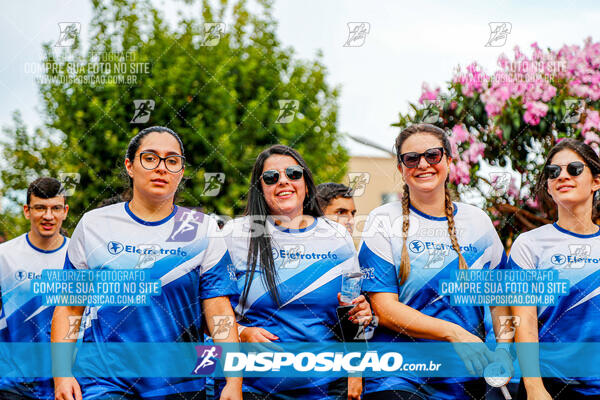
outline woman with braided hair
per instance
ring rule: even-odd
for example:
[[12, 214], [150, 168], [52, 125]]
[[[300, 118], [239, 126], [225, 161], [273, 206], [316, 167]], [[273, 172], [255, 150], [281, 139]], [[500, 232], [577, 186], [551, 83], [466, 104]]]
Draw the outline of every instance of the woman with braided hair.
[[[481, 343], [484, 337], [484, 306], [452, 306], [449, 297], [438, 293], [441, 280], [454, 278], [454, 273], [460, 269], [490, 269], [505, 265], [506, 257], [502, 244], [489, 218], [481, 209], [464, 203], [452, 202], [447, 185], [452, 153], [449, 141], [443, 129], [427, 124], [417, 124], [404, 129], [397, 138], [395, 148], [398, 158], [398, 168], [405, 182], [402, 200], [380, 206], [370, 213], [363, 236], [358, 259], [364, 276], [363, 291], [368, 292], [374, 310], [379, 319], [379, 327], [373, 338], [373, 342], [414, 342], [443, 341], [455, 343]], [[439, 378], [427, 378], [401, 374], [389, 377], [367, 378], [364, 399], [485, 399], [486, 386], [482, 378], [471, 377]], [[480, 346], [469, 346], [460, 356], [471, 374], [480, 376], [486, 365], [499, 356]], [[506, 310], [495, 307], [492, 311], [493, 315]], [[500, 357], [507, 357], [511, 361], [506, 351]]]

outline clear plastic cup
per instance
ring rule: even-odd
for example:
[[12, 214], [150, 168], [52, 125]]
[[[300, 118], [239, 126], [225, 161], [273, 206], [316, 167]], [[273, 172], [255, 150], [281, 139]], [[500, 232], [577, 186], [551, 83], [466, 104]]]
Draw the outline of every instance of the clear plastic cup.
[[352, 300], [358, 297], [361, 293], [362, 273], [358, 272], [347, 272], [342, 274], [341, 298], [341, 302], [348, 304], [351, 304]]

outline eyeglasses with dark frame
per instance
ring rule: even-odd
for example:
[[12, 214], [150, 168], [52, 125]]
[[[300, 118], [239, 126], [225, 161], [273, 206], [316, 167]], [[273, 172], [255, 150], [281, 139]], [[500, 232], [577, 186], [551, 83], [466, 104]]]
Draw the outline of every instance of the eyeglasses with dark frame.
[[584, 170], [586, 166], [583, 162], [579, 161], [575, 161], [566, 165], [550, 164], [545, 167], [545, 170], [548, 176], [548, 179], [557, 179], [560, 175], [563, 167], [566, 167], [567, 173], [574, 177], [581, 175]]
[[[284, 171], [288, 179], [293, 180], [298, 180], [302, 178], [304, 174], [304, 169], [300, 166], [296, 165], [287, 167]], [[279, 181], [280, 177], [280, 172], [276, 170], [267, 170], [262, 173], [261, 177], [263, 181], [266, 185], [271, 185], [275, 184]]]
[[65, 206], [61, 205], [47, 206], [39, 204], [35, 204], [37, 205], [28, 205], [29, 209], [35, 213], [38, 214], [43, 215], [41, 214], [46, 214], [47, 210], [49, 209], [53, 215], [57, 215], [61, 213], [65, 210]]
[[440, 163], [443, 157], [444, 153], [444, 147], [438, 147], [436, 148], [431, 148], [422, 153], [410, 152], [404, 153], [399, 156], [401, 162], [408, 168], [416, 168], [419, 164], [422, 156], [430, 165], [434, 165]]
[[180, 155], [170, 155], [165, 157], [161, 157], [155, 153], [149, 151], [145, 151], [140, 153], [140, 163], [143, 168], [147, 170], [153, 170], [157, 168], [163, 160], [166, 168], [169, 172], [174, 173], [180, 172], [184, 167], [185, 161], [185, 157]]

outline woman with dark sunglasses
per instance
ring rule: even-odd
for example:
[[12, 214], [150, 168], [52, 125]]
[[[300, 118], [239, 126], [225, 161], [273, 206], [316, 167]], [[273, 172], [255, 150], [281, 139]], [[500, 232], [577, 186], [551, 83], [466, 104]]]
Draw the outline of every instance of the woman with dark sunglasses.
[[[536, 349], [529, 348], [519, 352], [520, 362], [525, 375], [520, 386], [519, 399], [561, 399], [600, 398], [600, 380], [596, 377], [567, 377], [562, 370], [587, 361], [580, 356], [587, 342], [600, 342], [599, 312], [600, 308], [600, 276], [600, 227], [593, 222], [599, 211], [598, 191], [600, 187], [600, 159], [590, 146], [572, 139], [565, 139], [550, 150], [536, 186], [538, 198], [548, 207], [556, 207], [558, 219], [555, 223], [545, 225], [522, 234], [515, 241], [510, 250], [509, 267], [519, 270], [549, 270], [558, 271], [558, 278], [568, 280], [570, 289], [568, 295], [558, 297], [554, 305], [522, 306], [512, 307], [515, 315], [520, 317], [520, 325], [516, 327], [515, 342], [561, 343], [556, 352], [542, 353], [542, 360], [538, 363]], [[542, 372], [554, 371], [553, 377], [535, 377], [540, 363]], [[525, 364], [531, 368], [531, 357], [536, 359], [532, 369], [526, 369]], [[597, 358], [597, 353], [588, 355]]]
[[[484, 306], [452, 305], [450, 298], [439, 293], [441, 280], [452, 279], [454, 272], [460, 269], [482, 269], [502, 267], [506, 261], [504, 249], [490, 219], [481, 209], [464, 203], [452, 202], [447, 186], [451, 156], [451, 147], [445, 132], [440, 128], [427, 124], [417, 124], [404, 129], [399, 135], [395, 144], [399, 168], [405, 182], [402, 200], [378, 207], [369, 214], [359, 252], [359, 261], [364, 274], [363, 291], [368, 292], [372, 306], [380, 323], [372, 340], [378, 342], [415, 342], [438, 341], [481, 344], [484, 338]], [[486, 385], [482, 378], [467, 377], [445, 378], [427, 378], [400, 373], [395, 376], [366, 379], [364, 399], [485, 399]], [[470, 373], [480, 375], [490, 361], [511, 362], [509, 354], [503, 350], [493, 354], [483, 345], [473, 345], [460, 355]], [[495, 315], [507, 314], [507, 308], [494, 307], [491, 312]], [[500, 329], [495, 317], [495, 328]]]
[[[224, 241], [219, 235], [216, 221], [203, 213], [174, 205], [175, 194], [184, 174], [184, 149], [180, 137], [171, 129], [155, 126], [140, 131], [130, 142], [124, 162], [132, 193], [130, 201], [110, 205], [85, 213], [77, 225], [70, 242], [64, 268], [70, 270], [118, 271], [122, 274], [128, 270], [143, 271], [149, 281], [160, 282], [160, 292], [149, 296], [147, 305], [105, 304], [70, 305], [55, 307], [51, 331], [51, 342], [74, 342], [80, 336], [84, 344], [77, 354], [78, 360], [94, 360], [88, 366], [112, 371], [111, 358], [121, 358], [113, 353], [105, 354], [104, 344], [117, 342], [124, 343], [202, 342], [205, 321], [211, 333], [215, 325], [215, 318], [227, 316], [233, 320], [234, 314], [227, 296], [237, 293], [228, 273], [231, 260]], [[151, 378], [98, 376], [93, 377], [55, 377], [55, 396], [57, 400], [110, 399], [203, 400], [205, 396], [203, 377]], [[241, 399], [241, 378], [228, 378], [220, 399]], [[240, 341], [234, 328], [220, 341], [229, 342]], [[130, 359], [135, 359], [135, 354], [125, 354]], [[74, 326], [76, 320], [83, 321]]]
[[[343, 226], [324, 218], [316, 197], [316, 189], [310, 169], [298, 152], [287, 146], [275, 145], [260, 153], [253, 168], [246, 212], [246, 216], [231, 221], [223, 228], [229, 250], [236, 268], [239, 296], [231, 298], [240, 319], [242, 342], [303, 342], [336, 341], [341, 338], [335, 328], [338, 322], [336, 309], [340, 304], [341, 275], [345, 272], [360, 272], [351, 236]], [[263, 378], [244, 378], [244, 399], [346, 399], [347, 380], [328, 377], [308, 379], [296, 378]], [[354, 323], [370, 323], [372, 309], [361, 294], [351, 302], [356, 305], [349, 313]]]

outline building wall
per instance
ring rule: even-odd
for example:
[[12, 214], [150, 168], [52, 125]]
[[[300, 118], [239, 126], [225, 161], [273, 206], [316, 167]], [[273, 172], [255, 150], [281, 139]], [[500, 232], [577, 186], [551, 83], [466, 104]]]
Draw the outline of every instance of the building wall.
[[399, 195], [402, 190], [403, 182], [401, 175], [397, 169], [396, 159], [392, 157], [375, 157], [355, 156], [350, 158], [348, 165], [348, 173], [342, 183], [351, 186], [350, 181], [351, 178], [355, 180], [361, 177], [364, 184], [356, 184], [354, 201], [357, 209], [357, 223], [355, 229], [355, 242], [359, 241], [366, 217], [373, 209], [383, 204], [384, 195], [388, 195], [388, 201], [399, 199]]

